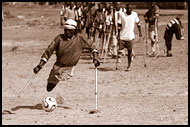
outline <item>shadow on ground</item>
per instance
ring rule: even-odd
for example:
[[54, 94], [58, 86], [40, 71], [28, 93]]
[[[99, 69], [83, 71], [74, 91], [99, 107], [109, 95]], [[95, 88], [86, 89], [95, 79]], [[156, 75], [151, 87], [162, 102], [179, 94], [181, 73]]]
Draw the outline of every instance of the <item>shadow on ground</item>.
[[67, 106], [58, 106], [56, 107], [67, 109], [73, 109]]
[[[31, 109], [36, 110], [43, 110], [43, 108], [42, 104], [38, 103], [40, 104], [36, 104], [35, 106], [17, 106], [11, 109], [13, 111], [15, 111], [21, 109], [29, 109], [33, 110]], [[56, 107], [67, 109], [71, 109], [71, 108], [67, 106], [63, 106], [59, 105]]]
[[36, 104], [35, 106], [17, 106], [11, 109], [13, 111], [15, 111], [21, 109], [34, 109], [35, 111], [35, 109], [39, 110], [43, 110], [42, 104], [38, 103], [40, 104]]

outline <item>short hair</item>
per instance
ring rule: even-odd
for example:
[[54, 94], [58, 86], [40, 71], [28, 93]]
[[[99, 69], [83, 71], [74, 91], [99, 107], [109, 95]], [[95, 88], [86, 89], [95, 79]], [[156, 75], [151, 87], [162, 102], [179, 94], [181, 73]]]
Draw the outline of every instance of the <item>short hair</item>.
[[181, 20], [181, 16], [179, 15], [177, 15], [176, 18], [179, 22]]
[[132, 7], [130, 3], [126, 4], [126, 9], [129, 8], [133, 9], [132, 8]]

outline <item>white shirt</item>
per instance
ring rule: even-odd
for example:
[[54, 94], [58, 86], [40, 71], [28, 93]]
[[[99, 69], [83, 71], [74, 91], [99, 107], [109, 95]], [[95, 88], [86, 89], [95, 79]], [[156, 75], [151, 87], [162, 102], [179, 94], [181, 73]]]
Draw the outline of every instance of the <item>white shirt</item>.
[[106, 25], [110, 25], [113, 24], [112, 19], [112, 15], [110, 14], [111, 15], [106, 14]]
[[[121, 7], [119, 11], [115, 11], [115, 24], [119, 23], [120, 25], [121, 23], [121, 17], [120, 16], [123, 12]], [[119, 17], [118, 18], [118, 16], [119, 16]]]
[[135, 26], [135, 24], [139, 22], [140, 21], [138, 17], [138, 14], [136, 12], [132, 11], [130, 15], [128, 15], [125, 13], [121, 13], [121, 19], [122, 27], [120, 35], [120, 39], [123, 40], [127, 41], [132, 40], [135, 38], [134, 30]]

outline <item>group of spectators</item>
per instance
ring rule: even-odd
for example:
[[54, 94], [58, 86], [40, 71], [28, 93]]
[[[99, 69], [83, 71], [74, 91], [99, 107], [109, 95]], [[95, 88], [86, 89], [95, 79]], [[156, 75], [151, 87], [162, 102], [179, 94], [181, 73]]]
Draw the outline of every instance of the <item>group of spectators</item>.
[[[134, 27], [128, 26], [125, 25], [125, 21], [123, 20], [126, 18], [122, 18], [122, 15], [129, 15], [127, 11], [127, 6], [131, 8], [132, 11], [132, 6], [129, 4], [124, 3], [126, 2], [65, 2], [65, 3], [62, 7], [60, 12], [61, 18], [60, 25], [62, 26], [67, 19], [72, 19], [76, 21], [77, 22], [77, 26], [78, 32], [80, 32], [84, 31], [88, 35], [88, 39], [92, 39], [95, 43], [98, 48], [99, 51], [103, 52], [107, 52], [113, 56], [115, 59], [118, 53], [117, 49], [119, 45], [118, 40], [119, 35], [121, 38], [126, 38], [127, 31], [132, 37], [134, 32], [130, 33], [128, 29], [134, 30]], [[149, 25], [148, 26], [146, 30], [148, 34], [148, 36], [151, 42], [151, 52], [147, 54], [150, 56], [155, 56], [159, 55], [158, 34], [158, 26], [159, 12], [159, 8], [156, 2], [150, 2], [150, 7], [144, 16], [145, 23]], [[172, 56], [171, 54], [170, 47], [167, 52], [167, 56]], [[181, 21], [179, 16], [178, 16], [177, 20], [181, 25]], [[126, 21], [131, 23], [128, 24], [133, 24], [133, 21]], [[132, 56], [134, 56], [134, 50], [132, 50]], [[166, 44], [166, 47], [168, 47], [168, 44]], [[134, 16], [130, 16], [128, 17], [132, 17]], [[163, 39], [167, 39], [169, 38], [165, 38]], [[138, 13], [137, 16], [138, 18]], [[132, 40], [134, 39], [133, 37]], [[101, 58], [103, 57], [102, 55]], [[139, 23], [140, 24], [140, 20]]]
[[82, 32], [83, 31], [87, 33], [88, 39], [92, 39], [96, 44], [96, 45], [101, 52], [103, 52], [107, 51], [113, 55], [114, 58], [117, 54], [117, 49], [116, 51], [117, 45], [117, 38], [119, 33], [118, 30], [121, 30], [121, 13], [127, 12], [126, 11], [126, 6], [124, 6], [119, 2], [71, 2], [67, 2], [61, 9], [60, 13], [61, 17], [60, 25], [62, 26], [67, 19], [72, 19], [76, 21], [78, 25], [77, 26], [78, 32]]

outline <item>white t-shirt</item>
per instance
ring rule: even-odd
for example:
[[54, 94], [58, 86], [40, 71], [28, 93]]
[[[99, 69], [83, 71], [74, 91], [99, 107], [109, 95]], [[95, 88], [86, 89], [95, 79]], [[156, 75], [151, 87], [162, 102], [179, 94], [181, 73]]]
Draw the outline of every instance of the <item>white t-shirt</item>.
[[120, 35], [120, 39], [123, 40], [127, 41], [132, 40], [135, 38], [134, 30], [135, 26], [135, 24], [139, 22], [140, 21], [138, 17], [138, 14], [136, 12], [132, 11], [130, 15], [128, 15], [125, 13], [121, 13], [121, 19], [122, 27]]
[[[121, 17], [120, 17], [122, 13], [123, 13], [127, 11], [126, 10], [125, 8], [124, 12], [123, 11], [121, 7], [119, 11], [115, 11], [115, 24], [119, 23], [120, 25], [121, 23]], [[119, 18], [118, 16], [119, 14]]]

